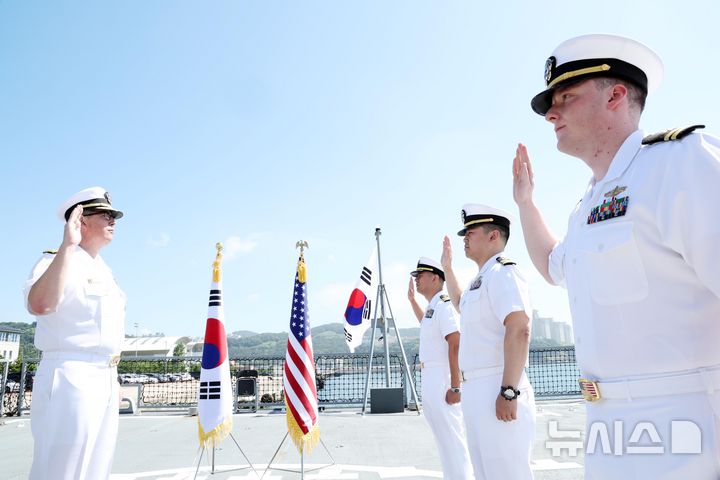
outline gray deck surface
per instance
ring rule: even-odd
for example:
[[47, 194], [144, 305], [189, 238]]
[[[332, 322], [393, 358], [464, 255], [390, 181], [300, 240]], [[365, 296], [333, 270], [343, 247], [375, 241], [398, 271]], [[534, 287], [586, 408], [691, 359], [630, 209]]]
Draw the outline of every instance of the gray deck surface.
[[[442, 479], [440, 463], [431, 433], [423, 417], [412, 411], [395, 414], [360, 414], [359, 409], [345, 410], [328, 409], [320, 415], [321, 438], [335, 462], [334, 466], [312, 471], [311, 469], [332, 463], [331, 458], [322, 446], [318, 446], [305, 460], [305, 479], [329, 480], [334, 479]], [[136, 415], [121, 415], [118, 441], [111, 480], [177, 480], [194, 478], [198, 462], [197, 417], [188, 416], [187, 412], [143, 413]], [[583, 431], [585, 410], [581, 400], [567, 401], [538, 401], [536, 438], [533, 456], [533, 468], [536, 480], [582, 479], [582, 448], [573, 456], [569, 456], [567, 446], [579, 445], [569, 431]], [[261, 476], [287, 431], [284, 412], [262, 412], [257, 414], [245, 413], [234, 415], [233, 437]], [[0, 418], [0, 476], [5, 480], [27, 478], [32, 456], [31, 416]], [[231, 471], [249, 465], [229, 436], [215, 451], [215, 473], [211, 475], [211, 458], [203, 454], [197, 479], [259, 479], [249, 468]], [[288, 439], [279, 451], [272, 467], [298, 471], [300, 466], [300, 456]], [[263, 478], [273, 480], [302, 478], [299, 473], [270, 469]], [[551, 430], [548, 422], [556, 422], [555, 434]], [[560, 453], [553, 456], [553, 444]]]

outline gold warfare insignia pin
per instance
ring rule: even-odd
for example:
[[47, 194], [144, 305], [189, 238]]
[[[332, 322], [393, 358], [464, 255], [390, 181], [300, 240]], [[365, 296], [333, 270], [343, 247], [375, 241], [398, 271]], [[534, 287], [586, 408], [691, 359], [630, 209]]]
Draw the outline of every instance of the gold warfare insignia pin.
[[554, 56], [550, 56], [547, 60], [545, 64], [545, 72], [544, 74], [546, 85], [550, 83], [556, 64], [556, 59]]
[[615, 197], [626, 190], [628, 188], [625, 186], [616, 186], [615, 188], [610, 191], [606, 192], [604, 195], [605, 198], [611, 198]]

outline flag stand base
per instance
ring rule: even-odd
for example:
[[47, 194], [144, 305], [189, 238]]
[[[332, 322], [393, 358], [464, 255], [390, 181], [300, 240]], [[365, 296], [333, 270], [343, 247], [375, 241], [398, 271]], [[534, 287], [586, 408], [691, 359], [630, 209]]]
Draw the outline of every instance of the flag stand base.
[[330, 452], [321, 438], [319, 442], [330, 458], [331, 462], [330, 464], [325, 465], [306, 470], [304, 466], [304, 451], [300, 451], [300, 470], [295, 470], [279, 468], [273, 468], [271, 467], [280, 450], [285, 443], [289, 434], [290, 433], [286, 433], [276, 451], [268, 464], [268, 465], [260, 478], [262, 480], [265, 476], [268, 470], [272, 470], [283, 471], [293, 473], [299, 473], [301, 479], [304, 479], [304, 473], [320, 470], [332, 466], [336, 463]]
[[[210, 474], [213, 475], [217, 473], [225, 473], [235, 471], [239, 471], [248, 469], [252, 469], [256, 476], [259, 476], [257, 472], [252, 464], [232, 434], [231, 432], [229, 435], [237, 447], [239, 451], [248, 463], [248, 467], [244, 467], [235, 469], [231, 469], [222, 471], [215, 471], [215, 447], [212, 448], [211, 457], [211, 469]], [[202, 460], [203, 454], [205, 453], [206, 449], [203, 445], [200, 449], [195, 475], [193, 478], [196, 479], [199, 471]]]

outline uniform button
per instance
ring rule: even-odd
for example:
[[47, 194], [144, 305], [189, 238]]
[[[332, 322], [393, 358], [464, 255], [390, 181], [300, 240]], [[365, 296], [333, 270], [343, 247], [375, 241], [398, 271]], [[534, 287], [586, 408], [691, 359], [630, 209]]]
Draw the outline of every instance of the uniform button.
[[577, 260], [577, 258], [575, 257], [573, 257], [571, 262], [573, 263], [571, 264], [576, 264]]
[[604, 243], [603, 245], [602, 243], [598, 245], [598, 251], [603, 251], [604, 249]]
[[572, 298], [573, 303], [577, 303], [577, 297], [575, 296], [573, 296], [573, 300]]

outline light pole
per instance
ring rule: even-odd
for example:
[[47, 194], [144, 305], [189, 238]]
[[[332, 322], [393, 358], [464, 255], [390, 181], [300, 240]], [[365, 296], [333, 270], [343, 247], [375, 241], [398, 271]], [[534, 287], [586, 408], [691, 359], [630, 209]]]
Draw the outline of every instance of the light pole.
[[135, 338], [136, 348], [135, 355], [137, 358], [138, 354], [138, 340], [139, 336], [138, 335], [138, 331], [139, 323], [135, 322], [134, 324], [135, 330], [135, 334], [136, 340]]

